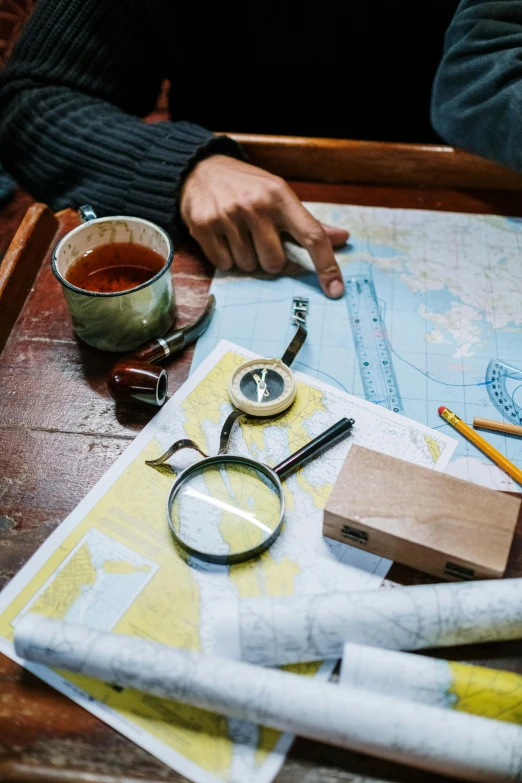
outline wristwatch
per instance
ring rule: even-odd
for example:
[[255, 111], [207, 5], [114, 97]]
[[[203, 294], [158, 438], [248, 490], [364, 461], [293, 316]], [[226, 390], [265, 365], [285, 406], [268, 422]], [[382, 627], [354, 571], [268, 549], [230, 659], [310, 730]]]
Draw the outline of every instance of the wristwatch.
[[295, 378], [290, 367], [305, 341], [307, 334], [305, 326], [308, 309], [308, 299], [297, 297], [293, 300], [292, 322], [298, 327], [295, 335], [281, 358], [259, 358], [246, 361], [235, 370], [229, 381], [228, 389], [230, 398], [235, 407], [225, 422], [221, 432], [219, 453], [225, 453], [235, 421], [245, 415], [261, 418], [277, 416], [287, 410], [295, 400], [297, 389]]

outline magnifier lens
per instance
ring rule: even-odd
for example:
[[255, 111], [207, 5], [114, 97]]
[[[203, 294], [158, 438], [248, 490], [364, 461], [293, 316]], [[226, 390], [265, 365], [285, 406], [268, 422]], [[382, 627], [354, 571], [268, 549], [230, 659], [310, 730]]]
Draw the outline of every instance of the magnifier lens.
[[188, 549], [211, 561], [227, 560], [262, 546], [273, 534], [281, 520], [282, 504], [278, 486], [262, 471], [247, 465], [229, 463], [225, 460], [217, 464], [204, 465], [190, 473], [175, 495], [171, 507], [171, 522], [177, 536]]

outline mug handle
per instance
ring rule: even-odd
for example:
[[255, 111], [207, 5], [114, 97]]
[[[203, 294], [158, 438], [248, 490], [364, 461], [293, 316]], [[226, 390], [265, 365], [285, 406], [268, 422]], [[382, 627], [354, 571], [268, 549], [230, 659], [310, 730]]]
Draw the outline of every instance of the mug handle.
[[78, 208], [78, 212], [81, 222], [85, 223], [97, 218], [97, 216], [92, 206], [88, 205], [83, 205]]

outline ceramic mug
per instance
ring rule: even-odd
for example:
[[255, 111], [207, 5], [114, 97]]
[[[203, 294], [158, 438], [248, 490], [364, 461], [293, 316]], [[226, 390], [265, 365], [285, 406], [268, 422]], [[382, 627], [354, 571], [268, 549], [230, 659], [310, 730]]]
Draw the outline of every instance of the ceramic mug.
[[[171, 267], [174, 252], [173, 243], [166, 231], [148, 220], [126, 216], [114, 216], [97, 218], [93, 209], [85, 205], [78, 210], [82, 224], [71, 231], [57, 243], [52, 256], [52, 269], [62, 286], [71, 317], [74, 331], [85, 343], [102, 350], [122, 352], [132, 350], [150, 339], [162, 336], [173, 324], [175, 313], [175, 302], [172, 282]], [[161, 270], [148, 281], [132, 289], [110, 293], [101, 293], [84, 290], [73, 285], [66, 279], [67, 271], [74, 262], [88, 250], [100, 245], [115, 242], [134, 242], [147, 246], [161, 255], [165, 262]]]

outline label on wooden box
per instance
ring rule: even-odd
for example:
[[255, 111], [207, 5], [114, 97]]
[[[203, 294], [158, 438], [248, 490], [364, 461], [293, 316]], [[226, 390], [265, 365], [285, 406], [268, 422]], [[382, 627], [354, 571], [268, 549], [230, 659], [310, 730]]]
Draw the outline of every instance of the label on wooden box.
[[501, 577], [504, 573], [521, 505], [519, 498], [430, 470], [359, 446], [354, 445], [350, 450], [325, 508], [323, 526], [323, 535], [346, 543], [439, 577], [451, 580], [474, 579]]

